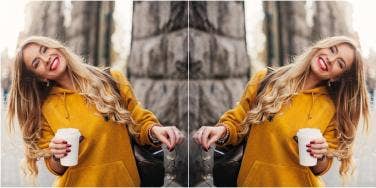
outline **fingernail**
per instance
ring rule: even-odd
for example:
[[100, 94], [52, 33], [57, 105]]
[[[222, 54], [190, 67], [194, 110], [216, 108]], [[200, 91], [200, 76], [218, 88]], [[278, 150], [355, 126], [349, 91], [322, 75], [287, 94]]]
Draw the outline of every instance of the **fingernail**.
[[308, 147], [311, 147], [311, 145], [309, 144], [305, 145]]
[[71, 147], [71, 145], [69, 144], [67, 144], [67, 147]]
[[67, 153], [65, 153], [64, 156], [67, 156]]
[[68, 149], [65, 151], [69, 152], [72, 150]]
[[67, 144], [67, 141], [63, 141], [64, 144]]
[[314, 155], [311, 153], [310, 154], [313, 158]]
[[310, 144], [314, 144], [316, 142], [312, 141], [311, 140]]
[[307, 149], [307, 152], [311, 152], [311, 149]]

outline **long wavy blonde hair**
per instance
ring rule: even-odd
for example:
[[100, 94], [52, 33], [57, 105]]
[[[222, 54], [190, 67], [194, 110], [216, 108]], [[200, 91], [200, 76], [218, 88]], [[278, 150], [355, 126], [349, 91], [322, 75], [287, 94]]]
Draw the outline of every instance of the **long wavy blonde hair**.
[[341, 161], [341, 165], [339, 171], [341, 175], [348, 175], [352, 173], [352, 156], [353, 144], [361, 115], [363, 115], [365, 130], [368, 130], [369, 108], [369, 100], [366, 86], [363, 60], [357, 46], [355, 41], [350, 38], [343, 36], [337, 36], [320, 40], [295, 59], [294, 63], [277, 69], [265, 77], [261, 82], [259, 91], [255, 99], [252, 109], [248, 112], [246, 117], [242, 124], [242, 130], [241, 134], [247, 134], [251, 125], [260, 124], [280, 111], [282, 105], [289, 103], [294, 94], [302, 89], [311, 70], [310, 68], [311, 60], [320, 49], [327, 48], [341, 44], [348, 44], [354, 51], [354, 60], [351, 68], [344, 73], [331, 87], [327, 86], [329, 94], [335, 105], [336, 113], [332, 120], [337, 126], [337, 132], [339, 144], [338, 148], [334, 151], [329, 152], [329, 156], [335, 156]]
[[34, 182], [35, 178], [38, 174], [38, 169], [35, 161], [42, 157], [48, 157], [51, 155], [48, 149], [43, 150], [37, 147], [37, 143], [41, 136], [41, 127], [43, 119], [41, 109], [43, 102], [47, 97], [51, 87], [47, 87], [43, 81], [30, 71], [26, 67], [23, 57], [23, 51], [29, 44], [36, 44], [59, 50], [65, 58], [67, 63], [67, 71], [73, 82], [74, 87], [85, 99], [87, 103], [94, 105], [100, 114], [120, 124], [126, 124], [131, 134], [136, 135], [133, 126], [135, 123], [132, 119], [129, 112], [125, 109], [118, 91], [114, 87], [115, 80], [105, 71], [93, 66], [83, 63], [83, 59], [59, 42], [50, 38], [38, 36], [33, 36], [26, 39], [20, 46], [15, 58], [13, 70], [13, 78], [8, 101], [8, 106], [7, 119], [10, 130], [14, 130], [15, 123], [15, 119], [17, 119], [23, 138], [25, 149], [25, 159], [22, 165], [22, 170], [28, 179]]

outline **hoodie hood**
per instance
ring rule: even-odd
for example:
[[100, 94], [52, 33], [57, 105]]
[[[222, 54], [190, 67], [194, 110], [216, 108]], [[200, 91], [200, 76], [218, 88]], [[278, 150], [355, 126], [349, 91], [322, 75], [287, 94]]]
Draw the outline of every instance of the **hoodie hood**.
[[319, 87], [313, 88], [311, 89], [303, 90], [300, 92], [307, 94], [322, 95], [328, 95], [328, 92], [326, 86], [321, 86]]

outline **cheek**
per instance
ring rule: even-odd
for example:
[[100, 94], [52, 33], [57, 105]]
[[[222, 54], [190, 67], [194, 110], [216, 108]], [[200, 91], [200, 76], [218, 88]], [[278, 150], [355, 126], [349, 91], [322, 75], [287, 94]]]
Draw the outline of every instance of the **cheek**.
[[334, 68], [333, 68], [332, 72], [332, 76], [336, 77], [340, 77], [342, 75], [344, 75], [342, 74], [346, 71], [344, 70], [343, 70], [337, 67], [336, 67]]

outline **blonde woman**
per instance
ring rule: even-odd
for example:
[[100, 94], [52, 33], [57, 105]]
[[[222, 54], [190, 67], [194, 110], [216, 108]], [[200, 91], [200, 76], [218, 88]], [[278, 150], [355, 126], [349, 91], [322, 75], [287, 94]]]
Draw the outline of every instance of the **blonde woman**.
[[[57, 176], [54, 186], [140, 186], [140, 180], [131, 146], [130, 134], [139, 144], [157, 145], [163, 143], [171, 150], [184, 139], [182, 133], [175, 127], [162, 127], [153, 113], [141, 107], [134, 94], [130, 84], [120, 72], [111, 70], [111, 75], [104, 71], [82, 62], [81, 58], [57, 41], [49, 38], [33, 36], [27, 39], [21, 44], [14, 63], [14, 75], [9, 98], [8, 115], [9, 125], [14, 126], [16, 118], [20, 127], [25, 145], [26, 173], [34, 178], [38, 173], [36, 162], [39, 158], [44, 157], [47, 168]], [[68, 127], [77, 128], [84, 137], [79, 147], [78, 165], [68, 168], [61, 165], [58, 161], [70, 152], [70, 146], [65, 140], [53, 138], [58, 129]], [[116, 83], [116, 88], [110, 83]]]
[[[349, 38], [341, 36], [336, 36], [319, 41], [298, 57], [294, 63], [277, 69], [268, 74], [266, 70], [260, 71], [250, 80], [240, 101], [234, 108], [224, 113], [215, 127], [206, 126], [199, 129], [194, 135], [194, 140], [206, 150], [214, 143], [226, 145], [238, 145], [248, 134], [246, 147], [237, 180], [237, 186], [323, 186], [320, 176], [327, 172], [331, 166], [333, 157], [338, 157], [341, 163], [339, 171], [342, 176], [351, 172], [353, 144], [361, 115], [367, 127], [369, 114], [367, 93], [363, 65], [363, 61], [355, 42]], [[316, 128], [321, 130], [324, 138], [312, 140], [306, 149], [314, 157], [318, 159], [317, 165], [312, 167], [304, 167], [299, 164], [298, 146], [294, 138], [299, 128]]]

